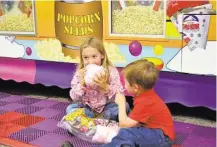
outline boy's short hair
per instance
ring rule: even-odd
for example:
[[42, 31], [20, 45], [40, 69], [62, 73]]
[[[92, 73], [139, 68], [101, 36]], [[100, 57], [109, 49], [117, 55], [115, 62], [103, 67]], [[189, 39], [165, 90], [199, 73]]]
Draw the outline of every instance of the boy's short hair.
[[129, 82], [130, 86], [134, 85], [132, 84], [137, 84], [141, 86], [142, 88], [147, 89], [152, 89], [155, 85], [158, 79], [159, 73], [159, 71], [152, 62], [150, 62], [145, 59], [141, 59], [133, 62], [129, 64], [123, 69], [123, 73], [126, 80]]

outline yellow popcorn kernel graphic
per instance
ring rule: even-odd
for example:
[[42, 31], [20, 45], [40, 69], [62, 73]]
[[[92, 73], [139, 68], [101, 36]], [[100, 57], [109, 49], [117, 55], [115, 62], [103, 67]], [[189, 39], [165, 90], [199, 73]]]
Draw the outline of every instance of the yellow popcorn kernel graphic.
[[132, 34], [151, 35], [162, 35], [163, 33], [164, 13], [164, 11], [160, 9], [158, 11], [154, 11], [152, 6], [142, 6], [136, 5], [138, 6], [129, 6], [122, 10], [113, 10], [112, 13], [112, 27], [113, 33], [124, 34]]
[[57, 39], [45, 39], [47, 40], [38, 41], [35, 46], [36, 50], [37, 50], [37, 54], [40, 58], [42, 60], [51, 61], [68, 62], [75, 63], [79, 63], [79, 57], [78, 57], [75, 59], [73, 59], [69, 56], [64, 56], [63, 52], [62, 54], [62, 49], [61, 42]]
[[104, 42], [104, 46], [106, 50], [109, 60], [113, 63], [125, 63], [127, 62], [124, 56], [122, 55], [121, 54], [119, 49], [117, 45], [113, 43], [110, 43]]

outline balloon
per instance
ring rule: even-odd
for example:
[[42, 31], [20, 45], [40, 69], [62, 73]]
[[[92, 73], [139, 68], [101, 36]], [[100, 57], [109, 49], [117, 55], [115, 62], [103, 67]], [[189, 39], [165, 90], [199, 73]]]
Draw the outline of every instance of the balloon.
[[160, 55], [158, 56], [162, 55], [164, 50], [162, 45], [155, 45], [153, 50], [155, 55]]
[[132, 41], [129, 45], [129, 50], [131, 54], [131, 55], [135, 56], [139, 56], [141, 54], [142, 50], [142, 45], [137, 41]]
[[29, 47], [27, 47], [26, 50], [26, 54], [30, 56], [32, 53], [32, 49]]

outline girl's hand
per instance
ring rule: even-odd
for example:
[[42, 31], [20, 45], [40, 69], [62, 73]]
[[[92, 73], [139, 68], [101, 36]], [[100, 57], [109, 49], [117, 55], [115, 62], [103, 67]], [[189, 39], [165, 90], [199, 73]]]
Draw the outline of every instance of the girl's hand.
[[105, 72], [101, 72], [97, 74], [96, 75], [94, 79], [94, 83], [100, 87], [104, 92], [107, 92], [109, 87], [107, 81]]
[[85, 68], [81, 68], [83, 69], [80, 69], [80, 83], [82, 86], [86, 86], [85, 85], [84, 77], [86, 73], [86, 69]]

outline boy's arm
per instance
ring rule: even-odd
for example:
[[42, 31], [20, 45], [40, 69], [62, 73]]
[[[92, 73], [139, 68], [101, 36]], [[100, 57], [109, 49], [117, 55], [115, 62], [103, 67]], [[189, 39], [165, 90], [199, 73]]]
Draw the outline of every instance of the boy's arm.
[[[123, 128], [128, 128], [133, 127], [139, 124], [140, 123], [136, 121], [129, 118], [126, 113], [126, 100], [124, 101], [123, 99], [123, 102], [121, 102], [118, 104], [119, 108], [118, 107], [119, 111], [119, 126]], [[119, 98], [121, 99], [120, 96]]]

